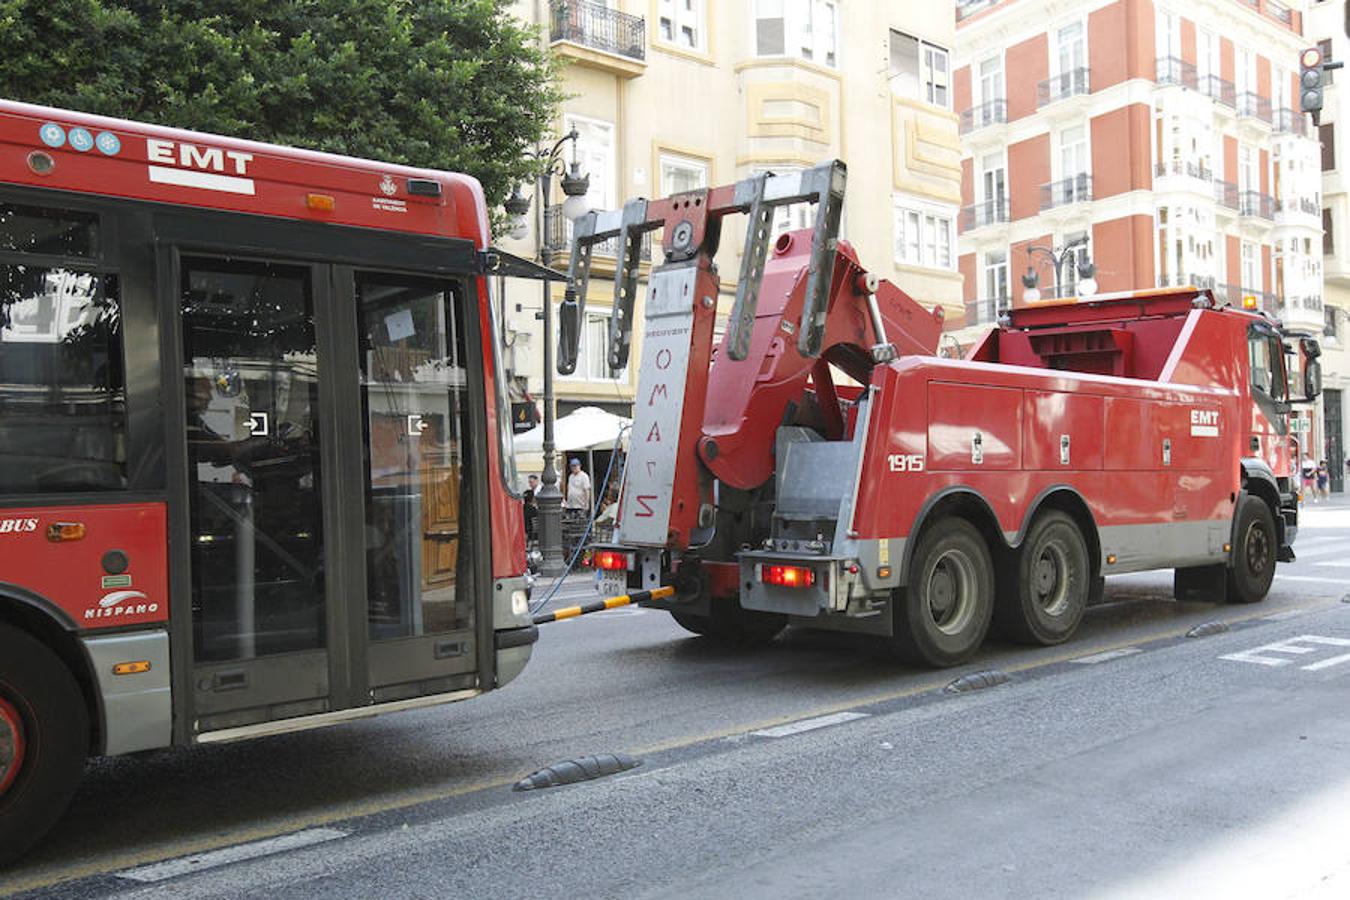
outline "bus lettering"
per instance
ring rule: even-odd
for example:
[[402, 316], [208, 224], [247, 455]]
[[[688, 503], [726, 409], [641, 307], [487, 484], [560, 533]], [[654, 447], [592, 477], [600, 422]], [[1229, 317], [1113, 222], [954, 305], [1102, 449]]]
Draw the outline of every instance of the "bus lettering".
[[193, 144], [159, 139], [147, 139], [147, 157], [151, 163], [225, 173], [231, 167], [234, 174], [243, 176], [248, 174], [247, 168], [254, 156], [250, 153], [211, 147], [201, 147]]

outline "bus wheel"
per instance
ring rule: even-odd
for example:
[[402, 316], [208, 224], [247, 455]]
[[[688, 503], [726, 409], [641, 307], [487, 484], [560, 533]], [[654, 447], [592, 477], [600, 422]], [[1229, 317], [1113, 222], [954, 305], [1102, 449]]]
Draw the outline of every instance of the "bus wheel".
[[787, 625], [786, 615], [747, 610], [742, 608], [733, 600], [713, 600], [710, 605], [710, 615], [706, 616], [671, 610], [671, 614], [677, 623], [687, 630], [722, 644], [737, 646], [759, 646], [771, 642]]
[[35, 638], [0, 623], [0, 867], [15, 860], [36, 843], [62, 816], [82, 776], [89, 739], [88, 713], [77, 682], [57, 656]]
[[1087, 544], [1074, 518], [1058, 510], [1048, 510], [1037, 517], [1018, 553], [1013, 583], [1004, 586], [995, 609], [995, 621], [999, 631], [1010, 639], [1024, 643], [1047, 645], [1062, 643], [1072, 636], [1079, 624], [1086, 608], [1092, 580], [1092, 571]]
[[1269, 506], [1260, 498], [1248, 495], [1241, 501], [1237, 512], [1232, 564], [1227, 571], [1227, 600], [1231, 603], [1254, 603], [1263, 600], [1269, 592], [1274, 577], [1278, 544], [1273, 518]]
[[907, 587], [897, 590], [892, 603], [894, 616], [892, 644], [896, 654], [907, 662], [935, 667], [950, 667], [966, 661], [977, 652], [987, 633], [993, 611], [994, 577], [991, 555], [980, 532], [966, 520], [947, 517], [925, 531], [913, 553]]

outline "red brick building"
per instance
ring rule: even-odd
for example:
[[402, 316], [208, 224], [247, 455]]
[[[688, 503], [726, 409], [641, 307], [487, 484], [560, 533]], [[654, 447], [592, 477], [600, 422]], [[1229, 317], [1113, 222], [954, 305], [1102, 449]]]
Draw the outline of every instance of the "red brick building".
[[[1247, 294], [1292, 325], [1322, 329], [1319, 147], [1310, 124], [1297, 107], [1298, 58], [1305, 43], [1300, 10], [1271, 0], [974, 0], [959, 3], [952, 90], [962, 134], [963, 167], [959, 254], [969, 325], [989, 321], [1000, 305], [1021, 301], [1028, 267], [1038, 275], [1040, 296], [1052, 296], [1056, 278], [1047, 255], [1026, 248], [1078, 245], [1071, 255], [1091, 258], [1100, 292], [1187, 283], [1211, 286], [1238, 303]], [[1058, 288], [1061, 295], [1077, 294], [1075, 266], [1066, 264]]]

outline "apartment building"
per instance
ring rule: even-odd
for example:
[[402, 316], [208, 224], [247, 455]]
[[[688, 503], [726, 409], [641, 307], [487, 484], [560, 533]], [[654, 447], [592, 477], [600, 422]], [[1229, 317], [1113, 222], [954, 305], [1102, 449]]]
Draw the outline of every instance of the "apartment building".
[[[960, 204], [961, 154], [950, 72], [956, 20], [953, 0], [920, 4], [843, 0], [550, 0], [520, 0], [513, 9], [521, 19], [538, 25], [550, 50], [566, 61], [564, 89], [569, 95], [555, 129], [557, 136], [578, 129], [578, 160], [590, 180], [589, 205], [608, 210], [635, 196], [656, 197], [691, 188], [731, 182], [761, 171], [787, 172], [839, 157], [850, 170], [842, 231], [869, 268], [896, 282], [922, 303], [943, 306], [953, 319], [962, 314], [961, 283], [956, 261], [956, 224]], [[593, 404], [623, 415], [630, 412], [640, 346], [635, 345], [629, 369], [615, 373], [606, 366], [604, 341], [613, 292], [613, 247], [595, 254], [577, 374], [556, 379], [557, 413]], [[505, 287], [505, 326], [517, 390], [542, 395], [541, 289], [536, 283], [508, 281]], [[537, 258], [542, 244], [564, 268], [571, 226], [560, 214], [561, 193], [555, 180], [541, 233], [532, 207], [528, 226], [501, 244], [519, 255]], [[724, 235], [718, 261], [723, 281], [722, 313], [727, 313], [739, 273], [744, 227], [738, 221]], [[806, 208], [781, 210], [777, 229], [809, 225]], [[644, 268], [661, 255], [659, 242], [643, 248]]]
[[[1350, 90], [1346, 86], [1350, 70], [1328, 71], [1319, 129], [1323, 191], [1324, 328], [1322, 341], [1323, 347], [1324, 393], [1318, 415], [1312, 419], [1307, 444], [1317, 459], [1326, 458], [1332, 473], [1331, 488], [1338, 493], [1346, 488], [1347, 421], [1350, 417], [1350, 148], [1345, 147], [1350, 135]], [[1345, 31], [1345, 0], [1315, 0], [1306, 7], [1305, 24], [1310, 44], [1318, 45], [1326, 59], [1350, 60], [1350, 44]]]
[[[1323, 331], [1321, 172], [1318, 138], [1297, 105], [1298, 55], [1306, 44], [1301, 9], [1271, 0], [970, 0], [959, 3], [953, 89], [963, 143], [959, 260], [968, 327], [990, 322], [1000, 308], [1023, 300], [1025, 274], [1034, 274], [1040, 297], [1080, 294], [1078, 262], [1091, 261], [1100, 292], [1180, 284], [1209, 286], [1234, 304], [1248, 297], [1295, 329], [1311, 334]], [[1049, 251], [1063, 249], [1057, 279]]]

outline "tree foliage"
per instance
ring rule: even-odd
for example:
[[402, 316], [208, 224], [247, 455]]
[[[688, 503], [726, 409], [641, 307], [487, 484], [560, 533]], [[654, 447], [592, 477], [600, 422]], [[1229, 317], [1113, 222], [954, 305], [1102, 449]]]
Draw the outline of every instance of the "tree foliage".
[[493, 208], [538, 166], [528, 153], [549, 129], [561, 98], [554, 64], [533, 30], [509, 16], [509, 0], [0, 0], [0, 97], [398, 163], [465, 172], [481, 180]]

